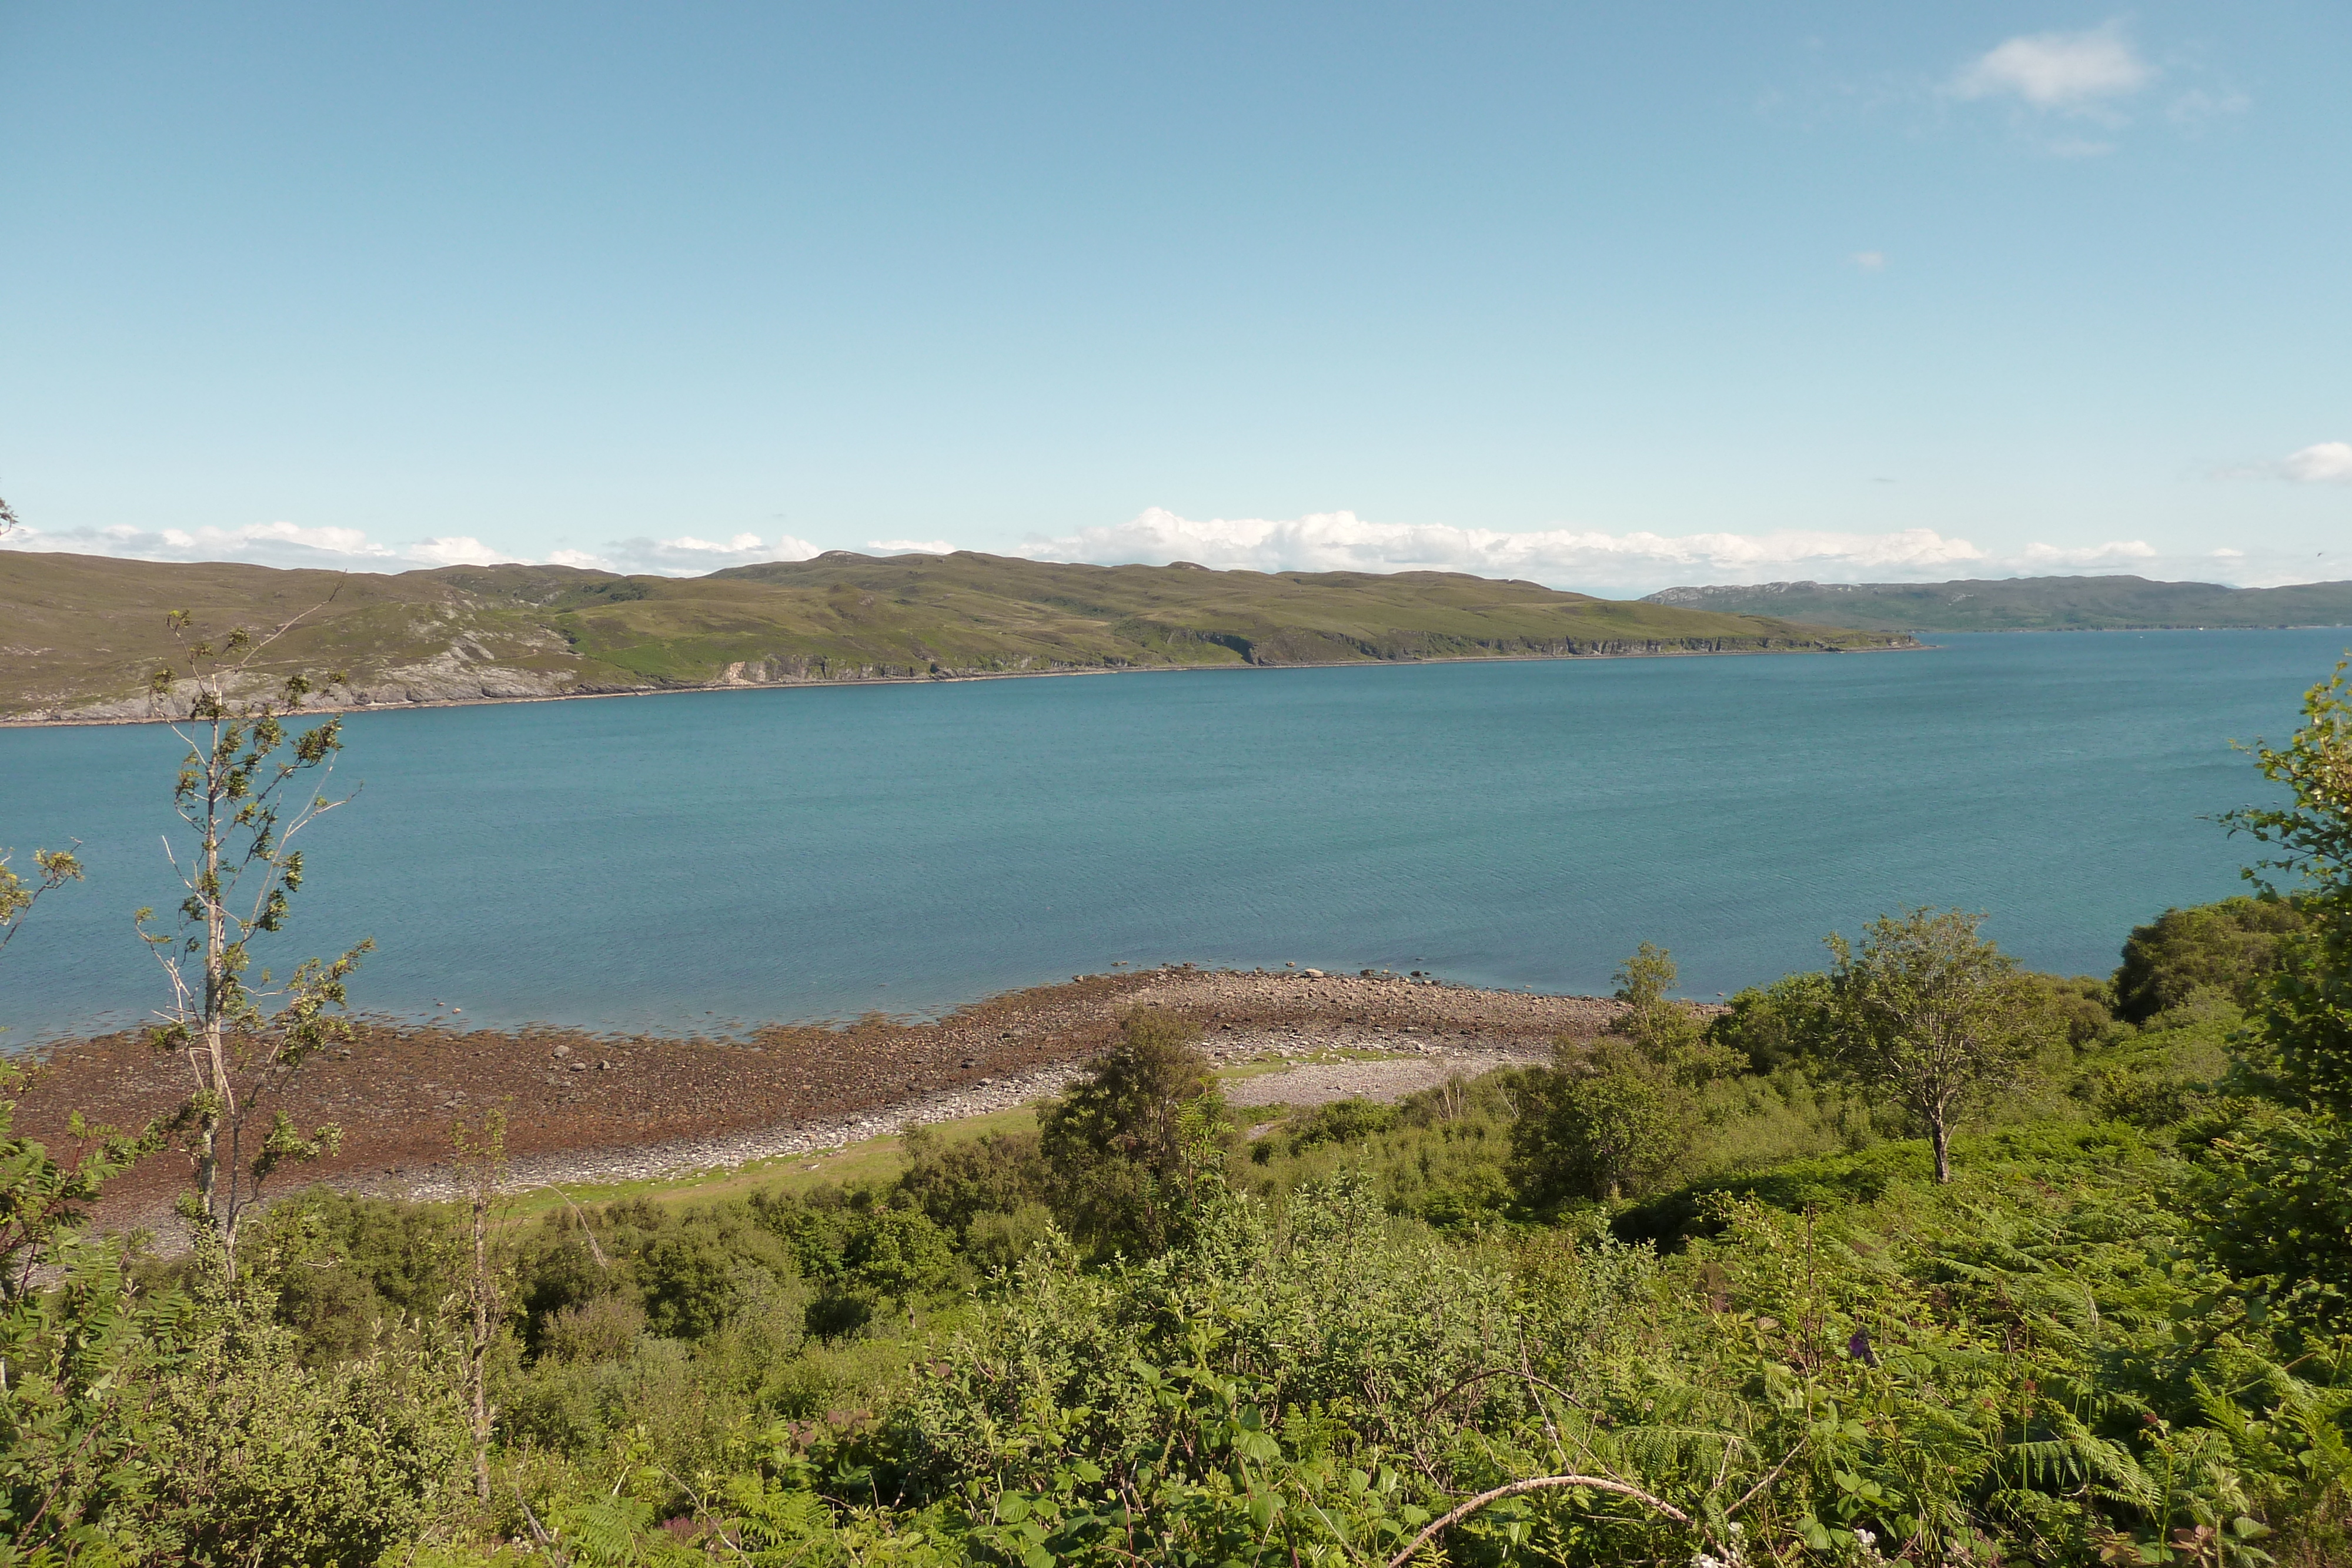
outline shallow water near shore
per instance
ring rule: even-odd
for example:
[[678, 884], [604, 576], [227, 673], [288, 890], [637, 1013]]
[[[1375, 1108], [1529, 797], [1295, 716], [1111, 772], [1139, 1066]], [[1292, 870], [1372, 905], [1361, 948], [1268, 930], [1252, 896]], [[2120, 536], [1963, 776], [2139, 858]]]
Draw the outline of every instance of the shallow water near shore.
[[[1822, 963], [1821, 936], [1911, 903], [1988, 910], [1990, 932], [2038, 968], [2105, 973], [2128, 927], [2167, 906], [2229, 895], [2251, 848], [2205, 820], [2268, 789], [2229, 740], [2287, 737], [2302, 694], [2352, 642], [2341, 630], [1951, 635], [1926, 653], [1360, 666], [720, 693], [354, 715], [335, 782], [364, 789], [308, 834], [309, 875], [275, 967], [373, 936], [353, 1005], [391, 1016], [688, 1033], [746, 1021], [918, 1012], [1126, 963], [1419, 969], [1473, 984], [1594, 992], [1642, 939], [1672, 948], [1687, 994], [1705, 998]], [[0, 847], [81, 843], [89, 880], [51, 896], [0, 961], [0, 1016], [11, 1047], [136, 1022], [163, 993], [130, 912], [177, 901], [162, 849], [179, 747], [159, 726], [0, 730]]]

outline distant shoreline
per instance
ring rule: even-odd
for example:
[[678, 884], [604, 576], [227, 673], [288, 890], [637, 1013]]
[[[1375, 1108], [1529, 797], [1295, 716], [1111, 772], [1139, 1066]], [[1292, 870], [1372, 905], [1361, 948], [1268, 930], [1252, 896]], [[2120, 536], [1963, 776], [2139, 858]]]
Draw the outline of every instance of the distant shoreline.
[[[1580, 662], [1675, 658], [1711, 658], [1903, 653], [1934, 651], [1913, 633], [1885, 632], [1885, 636], [1911, 635], [1912, 643], [1853, 648], [1725, 649], [1714, 650], [1665, 649], [1637, 653], [1467, 655], [1414, 658], [1113, 667], [1108, 666], [848, 678], [836, 680], [738, 681], [507, 696], [428, 698], [405, 702], [305, 706], [304, 714], [360, 715], [489, 706], [509, 706], [696, 694], [832, 689], [881, 685], [933, 685], [1040, 678], [1410, 667], [1413, 665]], [[0, 728], [111, 727], [183, 722], [168, 717], [94, 717], [37, 718], [0, 716]]]

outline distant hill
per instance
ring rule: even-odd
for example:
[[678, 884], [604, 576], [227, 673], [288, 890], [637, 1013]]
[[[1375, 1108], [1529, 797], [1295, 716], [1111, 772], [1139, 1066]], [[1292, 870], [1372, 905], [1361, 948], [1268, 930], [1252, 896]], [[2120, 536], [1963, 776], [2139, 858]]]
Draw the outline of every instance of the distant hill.
[[845, 551], [677, 580], [537, 566], [455, 567], [388, 575], [279, 570], [240, 564], [168, 564], [0, 549], [0, 718], [142, 717], [148, 673], [171, 651], [165, 612], [185, 607], [208, 629], [276, 626], [308, 610], [304, 622], [270, 649], [267, 670], [346, 671], [358, 701], [375, 704], [497, 699], [674, 688], [1152, 667], [1314, 664], [1468, 657], [1838, 650], [1903, 645], [1907, 636], [1804, 624], [1777, 617], [1616, 601], [1458, 574], [1261, 573], [1198, 568], [1054, 564], [965, 552], [871, 558]]
[[2352, 625], [2352, 580], [2263, 589], [2236, 589], [2210, 583], [2155, 581], [2134, 576], [2090, 576], [1911, 583], [1832, 584], [1801, 581], [1747, 586], [1672, 588], [1647, 597], [1645, 603], [1727, 613], [1764, 615], [1870, 629], [1911, 632]]

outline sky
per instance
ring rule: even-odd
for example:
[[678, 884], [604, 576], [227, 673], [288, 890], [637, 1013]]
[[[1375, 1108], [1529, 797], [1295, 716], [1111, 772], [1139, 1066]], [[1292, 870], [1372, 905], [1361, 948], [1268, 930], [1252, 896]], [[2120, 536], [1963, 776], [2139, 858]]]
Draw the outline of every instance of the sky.
[[2352, 6], [2326, 3], [1477, 5], [49, 5], [0, 0], [0, 490], [22, 522], [0, 546], [136, 557], [364, 568], [516, 559], [677, 574], [814, 552], [961, 549], [1110, 563], [1471, 571], [1621, 596], [1709, 581], [1894, 580], [2118, 571], [2253, 585], [2352, 577]]

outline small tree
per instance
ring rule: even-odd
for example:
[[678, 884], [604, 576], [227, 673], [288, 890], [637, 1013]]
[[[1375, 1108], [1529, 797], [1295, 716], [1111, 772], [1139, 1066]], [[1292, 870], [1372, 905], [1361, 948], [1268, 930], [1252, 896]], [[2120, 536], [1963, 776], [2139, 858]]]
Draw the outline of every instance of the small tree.
[[1617, 970], [1615, 998], [1623, 1005], [1607, 1037], [1591, 1044], [1566, 1034], [1556, 1040], [1553, 1065], [1527, 1074], [1528, 1100], [1512, 1128], [1512, 1170], [1523, 1196], [1538, 1205], [1570, 1200], [1614, 1201], [1650, 1193], [1685, 1163], [1695, 1139], [1702, 1110], [1695, 1091], [1738, 1065], [1738, 1053], [1711, 1040], [1693, 1007], [1668, 995], [1679, 974], [1668, 951], [1645, 941]]
[[485, 1113], [478, 1132], [459, 1123], [452, 1128], [452, 1140], [463, 1173], [470, 1220], [469, 1252], [466, 1296], [466, 1378], [475, 1484], [478, 1500], [487, 1505], [491, 1498], [488, 1458], [494, 1415], [488, 1395], [488, 1360], [504, 1311], [503, 1278], [493, 1262], [490, 1232], [491, 1209], [504, 1183], [507, 1167], [505, 1111], [494, 1108]]
[[[127, 1168], [152, 1147], [148, 1139], [86, 1124], [79, 1111], [70, 1114], [68, 1132], [80, 1147], [72, 1163], [59, 1163], [43, 1145], [13, 1133], [13, 1116], [26, 1074], [12, 1062], [0, 1059], [0, 1310], [18, 1305], [32, 1293], [36, 1279], [54, 1266], [77, 1239], [105, 1180]], [[6, 854], [0, 852], [0, 951], [5, 949], [41, 896], [84, 874], [71, 852], [35, 851], [38, 880], [28, 884], [9, 869]], [[15, 1334], [0, 1329], [0, 1359], [16, 1346]], [[14, 522], [0, 501], [0, 525]]]
[[[123, 1484], [145, 1437], [136, 1385], [149, 1352], [117, 1247], [88, 1245], [84, 1233], [105, 1180], [126, 1170], [156, 1145], [153, 1129], [138, 1137], [86, 1124], [78, 1111], [68, 1120], [76, 1152], [61, 1161], [43, 1144], [16, 1133], [13, 1117], [26, 1074], [14, 1063], [0, 1058], [0, 1529], [26, 1561], [62, 1561], [110, 1523], [136, 1486]], [[28, 886], [0, 860], [0, 948], [5, 948], [42, 895], [82, 875], [71, 852], [38, 851], [38, 880]], [[14, 521], [0, 502], [0, 526]]]
[[1041, 1155], [1060, 1186], [1055, 1206], [1076, 1234], [1102, 1250], [1162, 1251], [1175, 1240], [1178, 1218], [1207, 1149], [1223, 1132], [1222, 1107], [1206, 1059], [1194, 1045], [1199, 1028], [1176, 1013], [1139, 1008], [1122, 1021], [1120, 1039], [1062, 1099], [1041, 1115]]
[[1908, 1109], [1925, 1125], [1933, 1145], [1937, 1182], [1951, 1181], [1950, 1136], [1955, 1118], [1971, 1100], [2017, 1083], [2051, 1031], [2042, 995], [2009, 956], [1978, 936], [1981, 915], [1919, 908], [1899, 917], [1883, 916], [1869, 925], [1859, 950], [1833, 933], [1826, 941], [1835, 958], [1831, 981], [1829, 1053], [1833, 1069]]
[[1681, 1082], [1695, 1087], [1738, 1068], [1738, 1054], [1713, 1041], [1695, 1008], [1667, 994], [1678, 978], [1678, 969], [1669, 951], [1646, 941], [1615, 972], [1615, 998], [1624, 1009], [1611, 1025], [1611, 1032], [1629, 1040], [1645, 1060]]
[[1709, 1040], [1735, 1052], [1753, 1073], [1763, 1074], [1822, 1056], [1830, 1028], [1832, 987], [1827, 975], [1811, 970], [1785, 976], [1767, 986], [1746, 988], [1730, 998], [1727, 1010], [1708, 1026]]
[[2352, 1161], [2352, 660], [2305, 694], [2303, 724], [2286, 748], [2254, 747], [2260, 771], [2292, 792], [2291, 804], [2230, 811], [2222, 822], [2273, 850], [2245, 873], [2268, 894], [2292, 892], [2303, 928], [2279, 936], [2273, 970], [2252, 985], [2252, 1036], [2262, 1067], [2274, 1071], [2287, 1105], [2242, 1121], [2209, 1150], [2208, 1178], [2191, 1189], [2199, 1203], [2199, 1239], [2211, 1259], [2254, 1291], [2272, 1295], [2293, 1314], [2340, 1331], [2352, 1322], [2352, 1197], [2341, 1176]]
[[1645, 1196], [1675, 1172], [1689, 1153], [1697, 1119], [1694, 1097], [1673, 1075], [1637, 1051], [1614, 1041], [1602, 1042], [1586, 1058], [1572, 1057], [1577, 1046], [1563, 1040], [1555, 1067], [1529, 1072], [1527, 1101], [1511, 1131], [1512, 1175], [1525, 1199], [1540, 1206], [1567, 1200], [1612, 1201]]
[[346, 978], [373, 943], [365, 940], [333, 960], [307, 959], [276, 988], [267, 969], [248, 984], [252, 940], [282, 930], [304, 872], [296, 835], [344, 800], [298, 797], [296, 780], [329, 773], [342, 741], [335, 717], [298, 733], [284, 722], [314, 689], [304, 676], [289, 676], [267, 695], [252, 696], [254, 662], [293, 622], [259, 639], [238, 628], [216, 646], [194, 634], [189, 612], [176, 612], [170, 623], [182, 643], [181, 669], [159, 668], [150, 683], [158, 707], [184, 692], [188, 711], [171, 728], [189, 748], [174, 789], [175, 809], [194, 839], [172, 862], [187, 892], [174, 930], [150, 930], [152, 910], [140, 909], [135, 922], [170, 981], [171, 1000], [152, 1037], [158, 1049], [180, 1056], [188, 1069], [190, 1091], [173, 1124], [189, 1153], [194, 1186], [183, 1212], [218, 1235], [226, 1277], [235, 1282], [239, 1226], [272, 1172], [285, 1163], [314, 1158], [338, 1146], [341, 1128], [327, 1124], [304, 1134], [280, 1109], [257, 1120], [312, 1053], [350, 1035], [343, 1008]]
[[2244, 873], [2270, 894], [2286, 880], [2305, 929], [2284, 939], [2278, 969], [2262, 991], [2254, 1019], [2258, 1038], [2272, 1052], [2289, 1088], [2313, 1108], [2352, 1119], [2352, 658], [2305, 694], [2303, 724], [2285, 749], [2255, 747], [2256, 764], [2265, 777], [2293, 792], [2291, 806], [2238, 809], [2221, 818], [2232, 833], [2242, 832], [2276, 851]]

